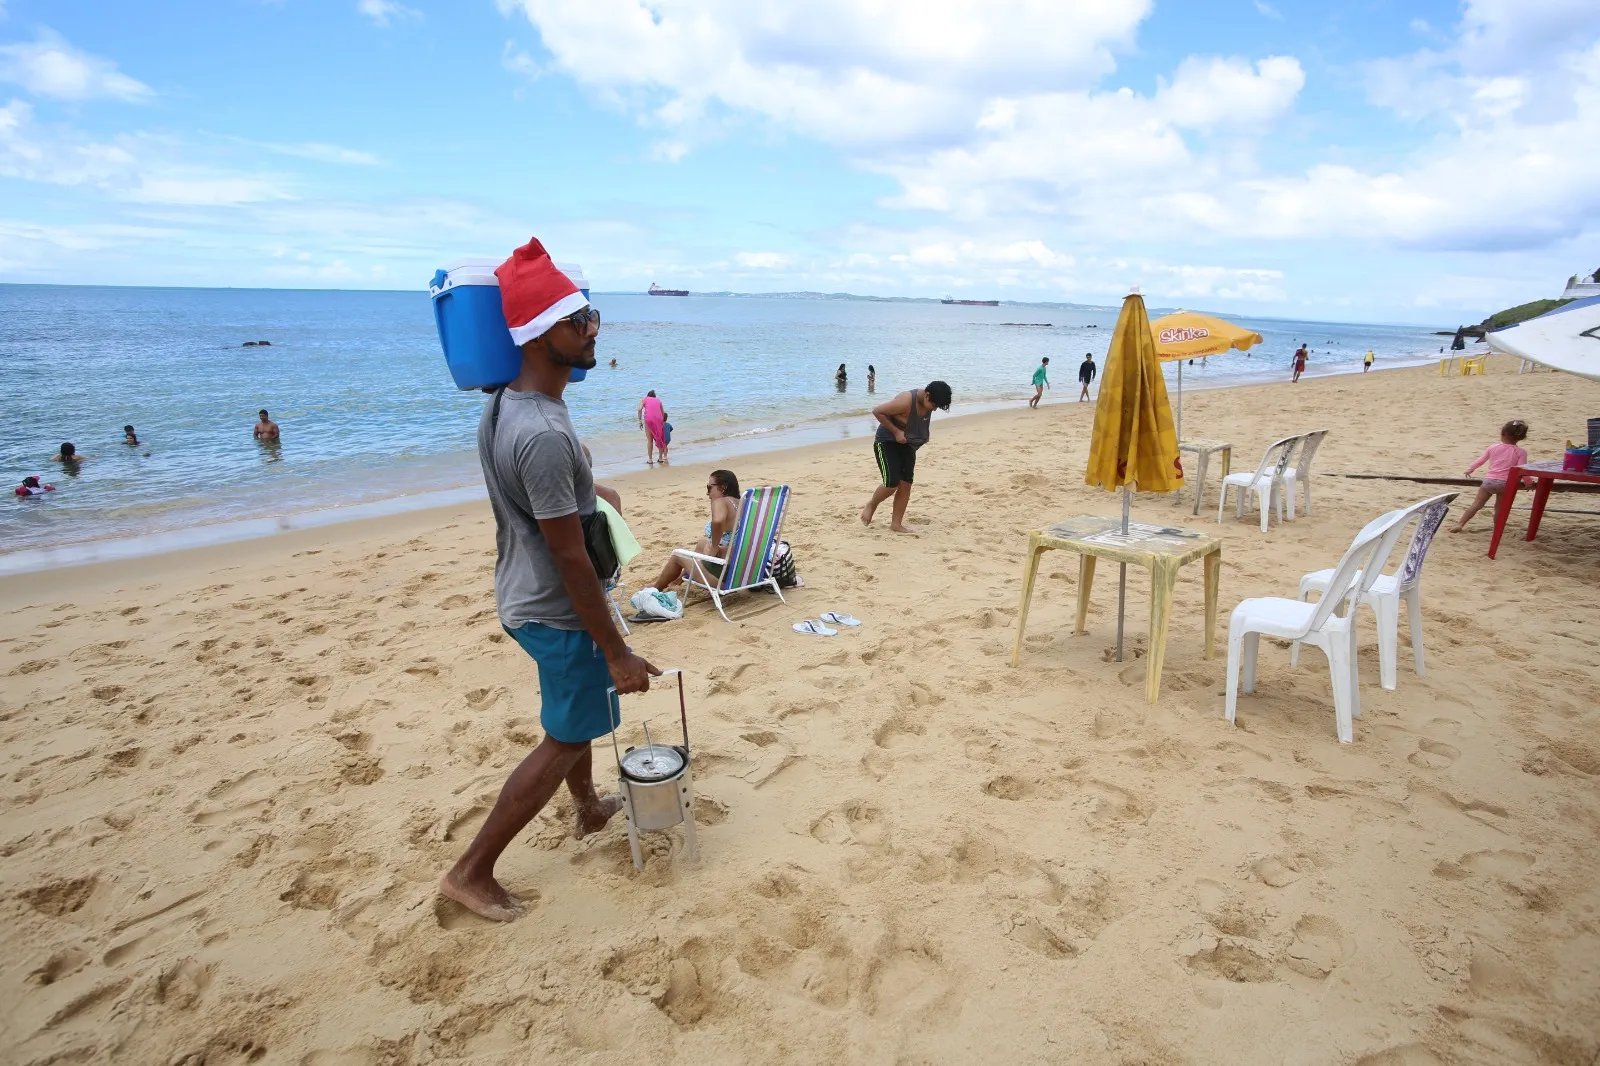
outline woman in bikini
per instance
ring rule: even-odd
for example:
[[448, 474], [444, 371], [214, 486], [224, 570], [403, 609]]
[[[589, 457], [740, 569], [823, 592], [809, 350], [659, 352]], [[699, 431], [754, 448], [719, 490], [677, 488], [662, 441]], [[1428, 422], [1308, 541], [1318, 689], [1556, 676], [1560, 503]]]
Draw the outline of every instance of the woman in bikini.
[[[708, 476], [706, 487], [710, 511], [710, 519], [704, 527], [704, 536], [691, 550], [725, 559], [730, 548], [733, 531], [737, 521], [741, 495], [738, 479], [731, 470], [714, 470]], [[668, 561], [650, 589], [665, 591], [681, 580], [689, 565], [674, 555]], [[720, 564], [706, 564], [712, 577], [720, 576]]]

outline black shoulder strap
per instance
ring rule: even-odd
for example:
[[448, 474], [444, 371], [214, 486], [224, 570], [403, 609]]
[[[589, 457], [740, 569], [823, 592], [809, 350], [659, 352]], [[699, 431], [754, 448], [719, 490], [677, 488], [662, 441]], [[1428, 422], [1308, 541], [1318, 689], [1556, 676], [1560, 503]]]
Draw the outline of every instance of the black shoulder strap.
[[501, 403], [506, 386], [502, 385], [494, 391], [494, 398], [491, 413], [491, 438], [497, 430]]

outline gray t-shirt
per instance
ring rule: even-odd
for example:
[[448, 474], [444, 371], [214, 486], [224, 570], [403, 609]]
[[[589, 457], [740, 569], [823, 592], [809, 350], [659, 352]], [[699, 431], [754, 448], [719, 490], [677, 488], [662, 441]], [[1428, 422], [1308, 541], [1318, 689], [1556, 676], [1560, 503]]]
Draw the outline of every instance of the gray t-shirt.
[[486, 404], [479, 426], [478, 449], [496, 525], [497, 560], [495, 570], [495, 589], [500, 621], [511, 629], [532, 621], [565, 630], [584, 629], [536, 519], [550, 519], [572, 514], [588, 516], [597, 509], [592, 474], [564, 402], [536, 391], [521, 392], [504, 390], [497, 431], [492, 426], [493, 398]]

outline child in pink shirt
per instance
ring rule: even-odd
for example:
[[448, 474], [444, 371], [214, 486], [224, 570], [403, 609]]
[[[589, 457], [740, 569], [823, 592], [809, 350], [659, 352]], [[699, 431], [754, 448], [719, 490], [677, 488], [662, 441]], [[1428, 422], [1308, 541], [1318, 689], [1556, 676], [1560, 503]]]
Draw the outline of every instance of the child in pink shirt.
[[1468, 507], [1457, 524], [1451, 528], [1451, 532], [1461, 532], [1467, 523], [1485, 504], [1491, 497], [1499, 498], [1504, 491], [1510, 469], [1527, 462], [1527, 451], [1518, 445], [1528, 434], [1528, 424], [1521, 420], [1511, 420], [1502, 427], [1499, 443], [1491, 445], [1466, 471], [1468, 478], [1481, 466], [1487, 465], [1481, 485], [1472, 504]]

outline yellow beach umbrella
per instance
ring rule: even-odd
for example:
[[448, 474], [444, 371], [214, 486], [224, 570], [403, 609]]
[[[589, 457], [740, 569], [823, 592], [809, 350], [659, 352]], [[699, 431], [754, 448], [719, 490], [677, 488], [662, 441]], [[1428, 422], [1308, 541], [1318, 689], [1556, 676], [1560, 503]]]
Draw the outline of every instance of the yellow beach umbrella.
[[1161, 362], [1178, 361], [1178, 394], [1175, 419], [1178, 435], [1181, 440], [1181, 417], [1183, 360], [1221, 354], [1234, 349], [1245, 351], [1264, 340], [1259, 333], [1215, 317], [1181, 310], [1149, 322]]
[[[1103, 371], [1092, 434], [1086, 484], [1123, 492], [1122, 533], [1128, 534], [1132, 487], [1149, 492], [1169, 492], [1182, 488], [1183, 478], [1177, 437], [1155, 341], [1142, 298], [1136, 290], [1125, 298]], [[1120, 566], [1117, 659], [1122, 661], [1126, 566]]]
[[1124, 300], [1103, 371], [1094, 422], [1086, 483], [1113, 491], [1136, 484], [1140, 491], [1167, 492], [1182, 488], [1182, 473], [1172, 415], [1154, 337], [1141, 296], [1135, 291]]

